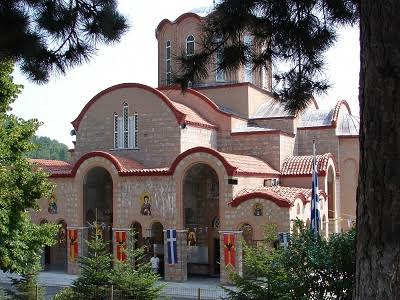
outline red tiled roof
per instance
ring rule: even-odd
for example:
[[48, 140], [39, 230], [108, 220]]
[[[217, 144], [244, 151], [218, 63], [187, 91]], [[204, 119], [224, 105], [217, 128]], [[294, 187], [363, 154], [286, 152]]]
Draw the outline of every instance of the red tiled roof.
[[[256, 198], [261, 198], [273, 201], [280, 206], [290, 206], [296, 199], [300, 198], [304, 203], [310, 201], [311, 189], [293, 187], [277, 186], [273, 187], [255, 186], [243, 187], [239, 192], [237, 192], [234, 198], [230, 203], [234, 207], [245, 201]], [[318, 192], [322, 195], [326, 194], [321, 190]]]
[[43, 170], [51, 174], [51, 175], [56, 174], [60, 175], [63, 174], [69, 174], [72, 169], [72, 165], [67, 162], [63, 161], [56, 160], [36, 159], [29, 159], [30, 162]]
[[[292, 156], [287, 158], [284, 162], [281, 169], [281, 176], [293, 176], [312, 175], [312, 162], [313, 156], [311, 155], [309, 156]], [[316, 155], [317, 165], [317, 169], [318, 175], [325, 175], [327, 168], [329, 159], [332, 159], [335, 165], [335, 160], [333, 154], [329, 153], [326, 153], [322, 155]]]
[[244, 173], [253, 173], [255, 174], [260, 173], [269, 174], [273, 174], [280, 175], [279, 171], [274, 169], [266, 162], [260, 159], [250, 156], [219, 152], [227, 161], [228, 163], [237, 168], [236, 171], [237, 174]]
[[86, 160], [92, 157], [102, 157], [108, 159], [115, 167], [121, 176], [140, 176], [163, 175], [170, 175], [174, 173], [176, 167], [182, 159], [194, 153], [207, 153], [213, 155], [221, 161], [229, 176], [273, 176], [277, 177], [280, 173], [274, 169], [267, 163], [257, 158], [246, 156], [219, 152], [211, 148], [199, 147], [194, 147], [180, 154], [169, 167], [159, 168], [146, 168], [138, 162], [129, 158], [121, 157], [115, 155], [104, 151], [95, 151], [87, 153], [81, 157], [74, 165], [62, 161], [42, 160], [35, 160], [38, 165], [50, 173], [52, 177], [74, 177], [81, 164]]
[[195, 111], [187, 106], [177, 102], [171, 100], [172, 105], [185, 116], [183, 123], [200, 126], [206, 128], [216, 128], [216, 126], [210, 123], [201, 116]]
[[234, 207], [238, 206], [243, 202], [248, 200], [257, 198], [264, 199], [271, 201], [275, 203], [281, 207], [290, 207], [292, 202], [277, 193], [271, 190], [265, 188], [261, 186], [258, 187], [246, 187], [239, 191], [229, 204]]
[[[121, 171], [124, 172], [130, 171], [133, 170], [144, 169], [145, 167], [137, 161], [129, 159], [124, 157], [120, 157], [115, 155], [112, 156], [118, 161], [121, 166]], [[111, 153], [110, 155], [112, 155]]]
[[97, 102], [98, 99], [107, 94], [115, 91], [120, 89], [131, 88], [138, 88], [153, 94], [159, 98], [162, 102], [166, 104], [175, 116], [176, 120], [179, 125], [187, 123], [195, 126], [207, 128], [216, 128], [216, 126], [210, 123], [203, 118], [196, 112], [190, 108], [182, 104], [175, 102], [170, 99], [163, 93], [159, 90], [142, 84], [134, 83], [122, 83], [110, 87], [100, 92], [96, 95], [87, 103], [78, 116], [75, 120], [71, 122], [75, 130], [79, 130], [80, 124], [84, 116], [91, 107], [93, 105]]

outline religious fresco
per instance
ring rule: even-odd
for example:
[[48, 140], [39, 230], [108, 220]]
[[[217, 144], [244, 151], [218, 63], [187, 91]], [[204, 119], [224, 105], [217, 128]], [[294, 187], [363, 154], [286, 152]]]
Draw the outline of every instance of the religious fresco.
[[188, 246], [196, 246], [197, 242], [196, 234], [195, 231], [192, 230], [188, 232], [187, 240], [188, 242]]
[[151, 216], [152, 215], [151, 210], [151, 203], [150, 194], [146, 192], [144, 192], [140, 197], [140, 202], [141, 206], [140, 213], [143, 215], [147, 216]]
[[58, 209], [56, 201], [57, 201], [55, 192], [53, 192], [49, 200], [48, 207], [48, 212], [51, 214], [56, 214], [58, 213]]
[[263, 205], [261, 203], [258, 203], [254, 204], [253, 208], [254, 216], [262, 216], [263, 214]]

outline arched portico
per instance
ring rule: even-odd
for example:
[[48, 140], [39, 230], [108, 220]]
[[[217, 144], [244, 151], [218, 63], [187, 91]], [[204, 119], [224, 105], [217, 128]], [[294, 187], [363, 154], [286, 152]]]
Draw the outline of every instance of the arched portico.
[[188, 232], [187, 242], [188, 250], [188, 274], [207, 275], [214, 275], [219, 274], [219, 268], [220, 258], [219, 251], [220, 245], [218, 228], [213, 228], [213, 220], [220, 217], [219, 210], [219, 181], [218, 176], [212, 167], [206, 164], [193, 164], [187, 171], [183, 180], [183, 191], [182, 200], [183, 198], [184, 227]]
[[[179, 266], [173, 266], [166, 264], [166, 280], [175, 280], [182, 281], [186, 280], [188, 272], [195, 274], [215, 275], [225, 270], [219, 268], [221, 261], [221, 253], [223, 253], [223, 245], [220, 232], [224, 227], [224, 207], [227, 200], [227, 193], [232, 193], [232, 188], [227, 183], [228, 175], [226, 167], [220, 157], [214, 154], [212, 150], [202, 151], [205, 149], [200, 149], [191, 153], [184, 153], [172, 164], [171, 168], [176, 189], [176, 204], [178, 244], [182, 247], [181, 261]], [[202, 187], [198, 186], [199, 192], [199, 197], [207, 197], [207, 185], [208, 185], [210, 193], [214, 193], [213, 202], [214, 207], [200, 223], [194, 221], [194, 214], [198, 214], [191, 206], [189, 194], [191, 193], [191, 189], [197, 189], [196, 185], [198, 185], [202, 176], [206, 179], [207, 178]], [[194, 263], [188, 261], [188, 255], [191, 255], [190, 261], [194, 256], [199, 257], [199, 253], [193, 254], [197, 251], [203, 253], [204, 263], [202, 268], [200, 260]], [[199, 246], [189, 246], [188, 236], [191, 239], [190, 244], [198, 243], [200, 237], [201, 251]], [[174, 277], [179, 272], [179, 278]], [[212, 228], [213, 224], [219, 228]], [[202, 231], [199, 236], [200, 227]]]
[[111, 243], [112, 239], [113, 215], [113, 182], [110, 173], [103, 167], [94, 167], [88, 171], [83, 181], [83, 216], [84, 224], [89, 227], [88, 239], [91, 239], [94, 233], [94, 223], [96, 220], [102, 230], [104, 240], [110, 244], [110, 252], [112, 252], [112, 247]]

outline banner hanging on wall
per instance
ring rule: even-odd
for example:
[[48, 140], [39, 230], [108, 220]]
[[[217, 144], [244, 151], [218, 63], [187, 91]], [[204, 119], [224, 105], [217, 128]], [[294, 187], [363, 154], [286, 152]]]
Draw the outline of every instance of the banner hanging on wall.
[[120, 261], [125, 261], [126, 259], [126, 251], [125, 253], [126, 247], [126, 232], [124, 231], [116, 231], [115, 234], [115, 240], [117, 244], [116, 247], [116, 252], [117, 260]]
[[77, 229], [68, 229], [68, 233], [69, 245], [69, 257], [70, 261], [75, 261], [78, 255], [78, 234]]
[[225, 267], [232, 266], [230, 267], [235, 267], [235, 236], [232, 234], [224, 234], [224, 255]]

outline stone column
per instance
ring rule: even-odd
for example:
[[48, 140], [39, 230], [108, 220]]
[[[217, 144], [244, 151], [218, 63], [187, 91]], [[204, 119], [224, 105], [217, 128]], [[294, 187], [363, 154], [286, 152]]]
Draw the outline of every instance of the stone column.
[[[232, 283], [229, 277], [229, 273], [232, 272], [242, 275], [243, 273], [243, 254], [241, 240], [242, 242], [242, 231], [237, 231], [224, 230], [220, 231], [219, 230], [220, 238], [220, 278], [221, 284], [232, 284]], [[234, 245], [233, 243], [235, 254], [235, 266], [229, 265], [227, 266], [225, 262], [224, 250], [226, 246], [225, 247], [224, 240], [224, 234], [230, 234], [234, 236]]]
[[[67, 227], [67, 270], [68, 274], [79, 274], [80, 271], [78, 263], [78, 257], [79, 257], [86, 254], [87, 248], [85, 240], [87, 240], [88, 236], [88, 228], [86, 227]], [[75, 240], [73, 242], [70, 238], [69, 234], [70, 230], [76, 230], [77, 236]], [[73, 245], [74, 243], [78, 243], [78, 253], [73, 254], [71, 251], [74, 247]]]
[[177, 230], [177, 264], [168, 264], [168, 249], [167, 230], [164, 230], [164, 240], [165, 274], [165, 281], [173, 281], [180, 282], [187, 281], [187, 230]]

